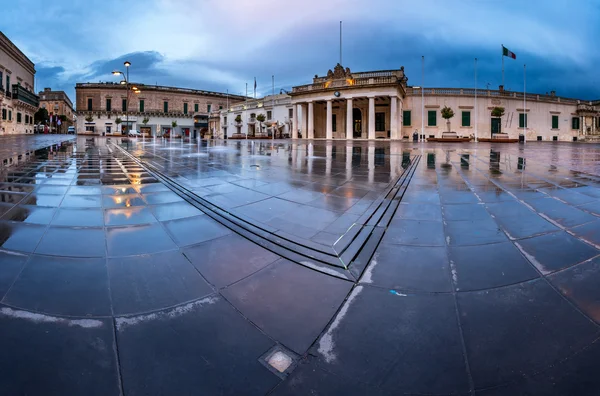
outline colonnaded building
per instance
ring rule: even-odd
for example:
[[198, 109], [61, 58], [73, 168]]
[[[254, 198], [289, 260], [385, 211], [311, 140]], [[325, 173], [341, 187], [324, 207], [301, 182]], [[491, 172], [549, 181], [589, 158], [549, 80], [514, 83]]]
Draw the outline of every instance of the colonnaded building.
[[34, 134], [34, 115], [39, 105], [39, 98], [34, 92], [34, 80], [35, 70], [34, 63], [17, 48], [4, 34], [0, 31], [0, 106], [1, 110], [0, 125], [0, 135], [23, 134]]
[[[312, 84], [293, 87], [289, 94], [274, 95], [239, 103], [221, 111], [220, 122], [223, 135], [232, 138], [281, 136], [295, 138], [356, 139], [410, 139], [415, 131], [425, 137], [440, 137], [447, 129], [446, 121], [441, 117], [441, 108], [449, 106], [455, 113], [450, 126], [459, 136], [474, 136], [477, 129], [477, 137], [491, 137], [491, 133], [507, 133], [512, 139], [524, 135], [526, 140], [557, 141], [568, 141], [600, 139], [600, 101], [587, 101], [557, 96], [553, 90], [550, 94], [541, 94], [506, 91], [501, 85], [499, 90], [464, 88], [424, 88], [408, 85], [404, 69], [363, 72], [353, 72], [339, 64], [324, 76], [315, 75]], [[492, 117], [492, 110], [498, 106], [504, 109], [503, 117]], [[259, 121], [261, 113], [266, 121]]]
[[129, 86], [111, 82], [98, 83], [76, 83], [77, 133], [109, 136], [126, 134], [130, 130], [136, 130], [147, 136], [181, 136], [196, 138], [205, 133], [211, 134], [219, 132], [220, 128], [214, 123], [209, 131], [209, 119], [212, 112], [218, 117], [220, 109], [226, 109], [230, 104], [243, 101], [245, 97], [209, 91], [161, 86], [130, 83]]

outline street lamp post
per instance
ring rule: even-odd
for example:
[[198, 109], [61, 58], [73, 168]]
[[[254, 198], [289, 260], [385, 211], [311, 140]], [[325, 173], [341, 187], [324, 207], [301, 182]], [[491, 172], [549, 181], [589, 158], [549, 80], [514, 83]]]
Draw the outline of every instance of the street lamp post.
[[[128, 118], [129, 112], [128, 110], [129, 106], [129, 93], [130, 89], [129, 82], [129, 68], [132, 64], [128, 61], [124, 61], [124, 65], [126, 69], [126, 73], [121, 72], [116, 70], [111, 73], [114, 75], [122, 75], [124, 80], [120, 82], [122, 85], [126, 85], [126, 123], [128, 130], [129, 128], [129, 116]], [[140, 90], [135, 86], [130, 88], [135, 92], [133, 93], [139, 94]]]

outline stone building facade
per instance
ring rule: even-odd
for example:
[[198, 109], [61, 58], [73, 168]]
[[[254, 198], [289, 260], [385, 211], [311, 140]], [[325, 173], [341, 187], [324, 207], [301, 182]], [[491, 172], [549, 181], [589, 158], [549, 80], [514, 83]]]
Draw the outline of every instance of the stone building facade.
[[34, 115], [39, 105], [39, 100], [34, 91], [34, 82], [35, 68], [33, 63], [0, 31], [0, 135], [21, 134], [34, 134]]
[[[222, 109], [220, 116], [220, 120], [221, 136], [229, 138], [236, 137], [240, 138], [251, 137], [290, 137], [292, 129], [293, 109], [291, 97], [285, 93], [278, 95], [271, 95], [258, 99], [252, 99], [229, 107], [229, 109]], [[260, 114], [264, 115], [265, 121], [261, 123], [257, 119]]]
[[[501, 86], [499, 90], [463, 88], [420, 88], [407, 85], [408, 78], [404, 75], [404, 69], [353, 73], [339, 64], [324, 77], [315, 76], [311, 84], [294, 87], [290, 95], [291, 102], [281, 106], [293, 108], [291, 138], [360, 139], [410, 139], [415, 131], [425, 138], [441, 136], [449, 127], [441, 115], [441, 109], [446, 106], [451, 108], [455, 115], [450, 121], [450, 128], [460, 136], [490, 137], [494, 133], [507, 133], [512, 139], [524, 135], [527, 140], [558, 141], [589, 140], [600, 139], [600, 101], [586, 101], [558, 96], [553, 92], [548, 95], [504, 91]], [[492, 117], [492, 110], [496, 107], [502, 107], [505, 114], [501, 117]]]
[[59, 127], [59, 132], [66, 133], [68, 127], [74, 125], [74, 117], [75, 113], [73, 108], [73, 104], [67, 94], [63, 91], [52, 91], [51, 88], [44, 88], [45, 91], [39, 92], [40, 108], [45, 108], [48, 112], [48, 116], [56, 115], [60, 116], [63, 115], [66, 117], [66, 121]]
[[[126, 134], [128, 130], [136, 130], [147, 136], [184, 136], [193, 138], [209, 133], [209, 114], [244, 100], [244, 97], [209, 91], [130, 83], [128, 95], [127, 86], [116, 83], [76, 83], [77, 134], [116, 135]], [[132, 87], [139, 89], [139, 93], [133, 93]]]

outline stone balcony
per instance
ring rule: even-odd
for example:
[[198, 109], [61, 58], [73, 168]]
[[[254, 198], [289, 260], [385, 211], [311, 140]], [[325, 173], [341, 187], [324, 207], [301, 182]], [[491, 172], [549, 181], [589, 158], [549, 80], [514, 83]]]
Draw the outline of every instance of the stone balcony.
[[[477, 96], [482, 97], [509, 98], [517, 98], [523, 100], [524, 96], [523, 92], [510, 91], [504, 90], [475, 89], [471, 88], [426, 88], [422, 89], [417, 87], [407, 87], [406, 92], [407, 96], [421, 96], [422, 94], [426, 96], [475, 96], [477, 90]], [[554, 95], [537, 94], [533, 93], [525, 95], [525, 101], [536, 101], [551, 102], [569, 104], [579, 104], [582, 102], [576, 99], [561, 97]]]

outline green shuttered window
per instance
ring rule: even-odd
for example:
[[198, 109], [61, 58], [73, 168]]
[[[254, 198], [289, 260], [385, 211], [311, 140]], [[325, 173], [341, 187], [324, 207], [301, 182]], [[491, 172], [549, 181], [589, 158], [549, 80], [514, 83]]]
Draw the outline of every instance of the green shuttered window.
[[429, 110], [428, 113], [428, 126], [436, 126], [437, 124], [437, 111], [433, 110]]
[[465, 127], [470, 127], [471, 125], [471, 112], [469, 111], [463, 111], [462, 114], [462, 126]]

